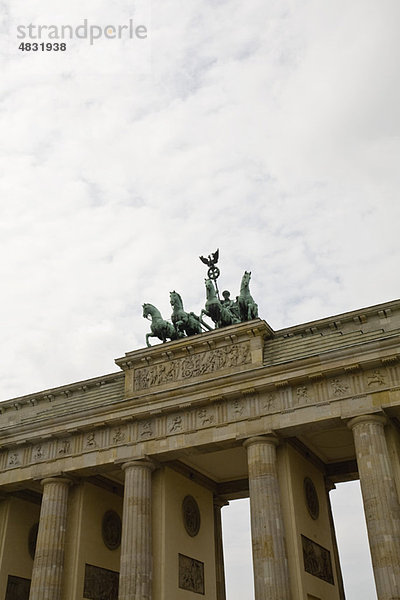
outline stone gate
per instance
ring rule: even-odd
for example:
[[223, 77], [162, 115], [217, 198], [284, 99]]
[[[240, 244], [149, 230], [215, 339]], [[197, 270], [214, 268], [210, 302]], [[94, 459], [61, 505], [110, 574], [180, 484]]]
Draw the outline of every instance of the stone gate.
[[0, 406], [0, 600], [188, 600], [202, 597], [206, 600], [225, 600], [225, 593], [220, 510], [230, 499], [250, 497], [255, 592], [256, 600], [338, 600], [344, 598], [329, 495], [335, 483], [360, 478], [378, 600], [400, 599], [400, 421], [400, 301], [395, 301], [276, 331], [259, 319], [129, 353], [116, 360], [119, 372], [1, 402]]

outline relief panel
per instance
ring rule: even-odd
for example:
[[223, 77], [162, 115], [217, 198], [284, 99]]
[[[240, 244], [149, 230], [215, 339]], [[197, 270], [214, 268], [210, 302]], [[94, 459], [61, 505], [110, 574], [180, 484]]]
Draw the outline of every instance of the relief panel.
[[303, 535], [301, 535], [303, 553], [304, 567], [305, 571], [316, 577], [317, 577], [330, 584], [334, 585], [334, 580], [330, 552], [326, 549]]
[[9, 575], [8, 578], [6, 591], [5, 600], [29, 600], [30, 586], [31, 581], [20, 577]]
[[85, 568], [84, 591], [83, 596], [85, 599], [96, 600], [118, 600], [119, 574], [120, 573], [87, 564], [86, 563]]
[[175, 359], [151, 366], [134, 369], [134, 390], [138, 391], [170, 383], [188, 379], [202, 375], [209, 374], [225, 368], [237, 367], [251, 362], [250, 346], [248, 342], [237, 344], [196, 354], [179, 359]]
[[205, 591], [204, 578], [204, 563], [200, 561], [181, 554], [179, 554], [179, 588], [204, 595]]

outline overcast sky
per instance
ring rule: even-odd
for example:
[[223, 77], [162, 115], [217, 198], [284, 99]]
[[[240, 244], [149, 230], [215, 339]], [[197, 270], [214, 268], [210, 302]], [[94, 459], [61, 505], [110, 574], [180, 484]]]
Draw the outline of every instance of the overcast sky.
[[[155, 304], [167, 318], [170, 314], [169, 290], [180, 291], [187, 309], [199, 312], [205, 302], [204, 267], [197, 258], [220, 247], [221, 286], [236, 295], [244, 269], [252, 270], [251, 290], [259, 306], [260, 316], [276, 329], [400, 297], [399, 257], [400, 103], [398, 27], [400, 16], [399, 0], [201, 0], [152, 0], [151, 5], [145, 0], [35, 0], [2, 0], [2, 30], [6, 40], [2, 50], [1, 145], [2, 164], [0, 237], [1, 251], [1, 399], [115, 371], [113, 359], [142, 346], [149, 325], [141, 316], [143, 301]], [[66, 52], [22, 52], [16, 26], [61, 24], [115, 26], [130, 22], [148, 27], [147, 39], [68, 40]], [[347, 584], [348, 600], [359, 600], [365, 569], [354, 562]], [[246, 578], [230, 588], [229, 600], [250, 599]], [[348, 530], [349, 499], [338, 509]], [[376, 598], [369, 581], [361, 593], [364, 600]]]

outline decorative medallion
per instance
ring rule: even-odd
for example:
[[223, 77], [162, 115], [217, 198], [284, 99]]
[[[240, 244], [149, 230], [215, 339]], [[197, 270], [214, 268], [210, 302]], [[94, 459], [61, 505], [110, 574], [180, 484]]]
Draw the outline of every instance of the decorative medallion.
[[317, 492], [313, 482], [309, 477], [306, 477], [303, 484], [306, 502], [307, 508], [310, 515], [315, 521], [319, 515], [319, 502]]
[[184, 499], [182, 505], [183, 520], [185, 529], [189, 536], [194, 537], [198, 534], [200, 527], [200, 511], [198, 505], [196, 501], [191, 495], [187, 495]]
[[36, 548], [37, 538], [39, 526], [39, 524], [37, 521], [30, 529], [28, 536], [28, 551], [33, 561], [34, 559]]
[[116, 550], [120, 546], [121, 542], [122, 523], [119, 515], [113, 510], [109, 510], [104, 514], [102, 524], [102, 535], [103, 541], [106, 547], [110, 550]]

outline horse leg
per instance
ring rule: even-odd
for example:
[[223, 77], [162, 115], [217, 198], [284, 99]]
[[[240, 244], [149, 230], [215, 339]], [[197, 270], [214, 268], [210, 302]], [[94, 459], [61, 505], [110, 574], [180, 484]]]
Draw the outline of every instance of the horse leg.
[[255, 302], [253, 305], [253, 309], [252, 313], [253, 311], [252, 317], [253, 315], [253, 319], [258, 318], [258, 306]]
[[152, 333], [148, 333], [147, 335], [146, 333], [146, 343], [147, 347], [151, 347], [151, 344], [149, 342], [149, 337], [159, 337], [157, 336], [156, 335]]

